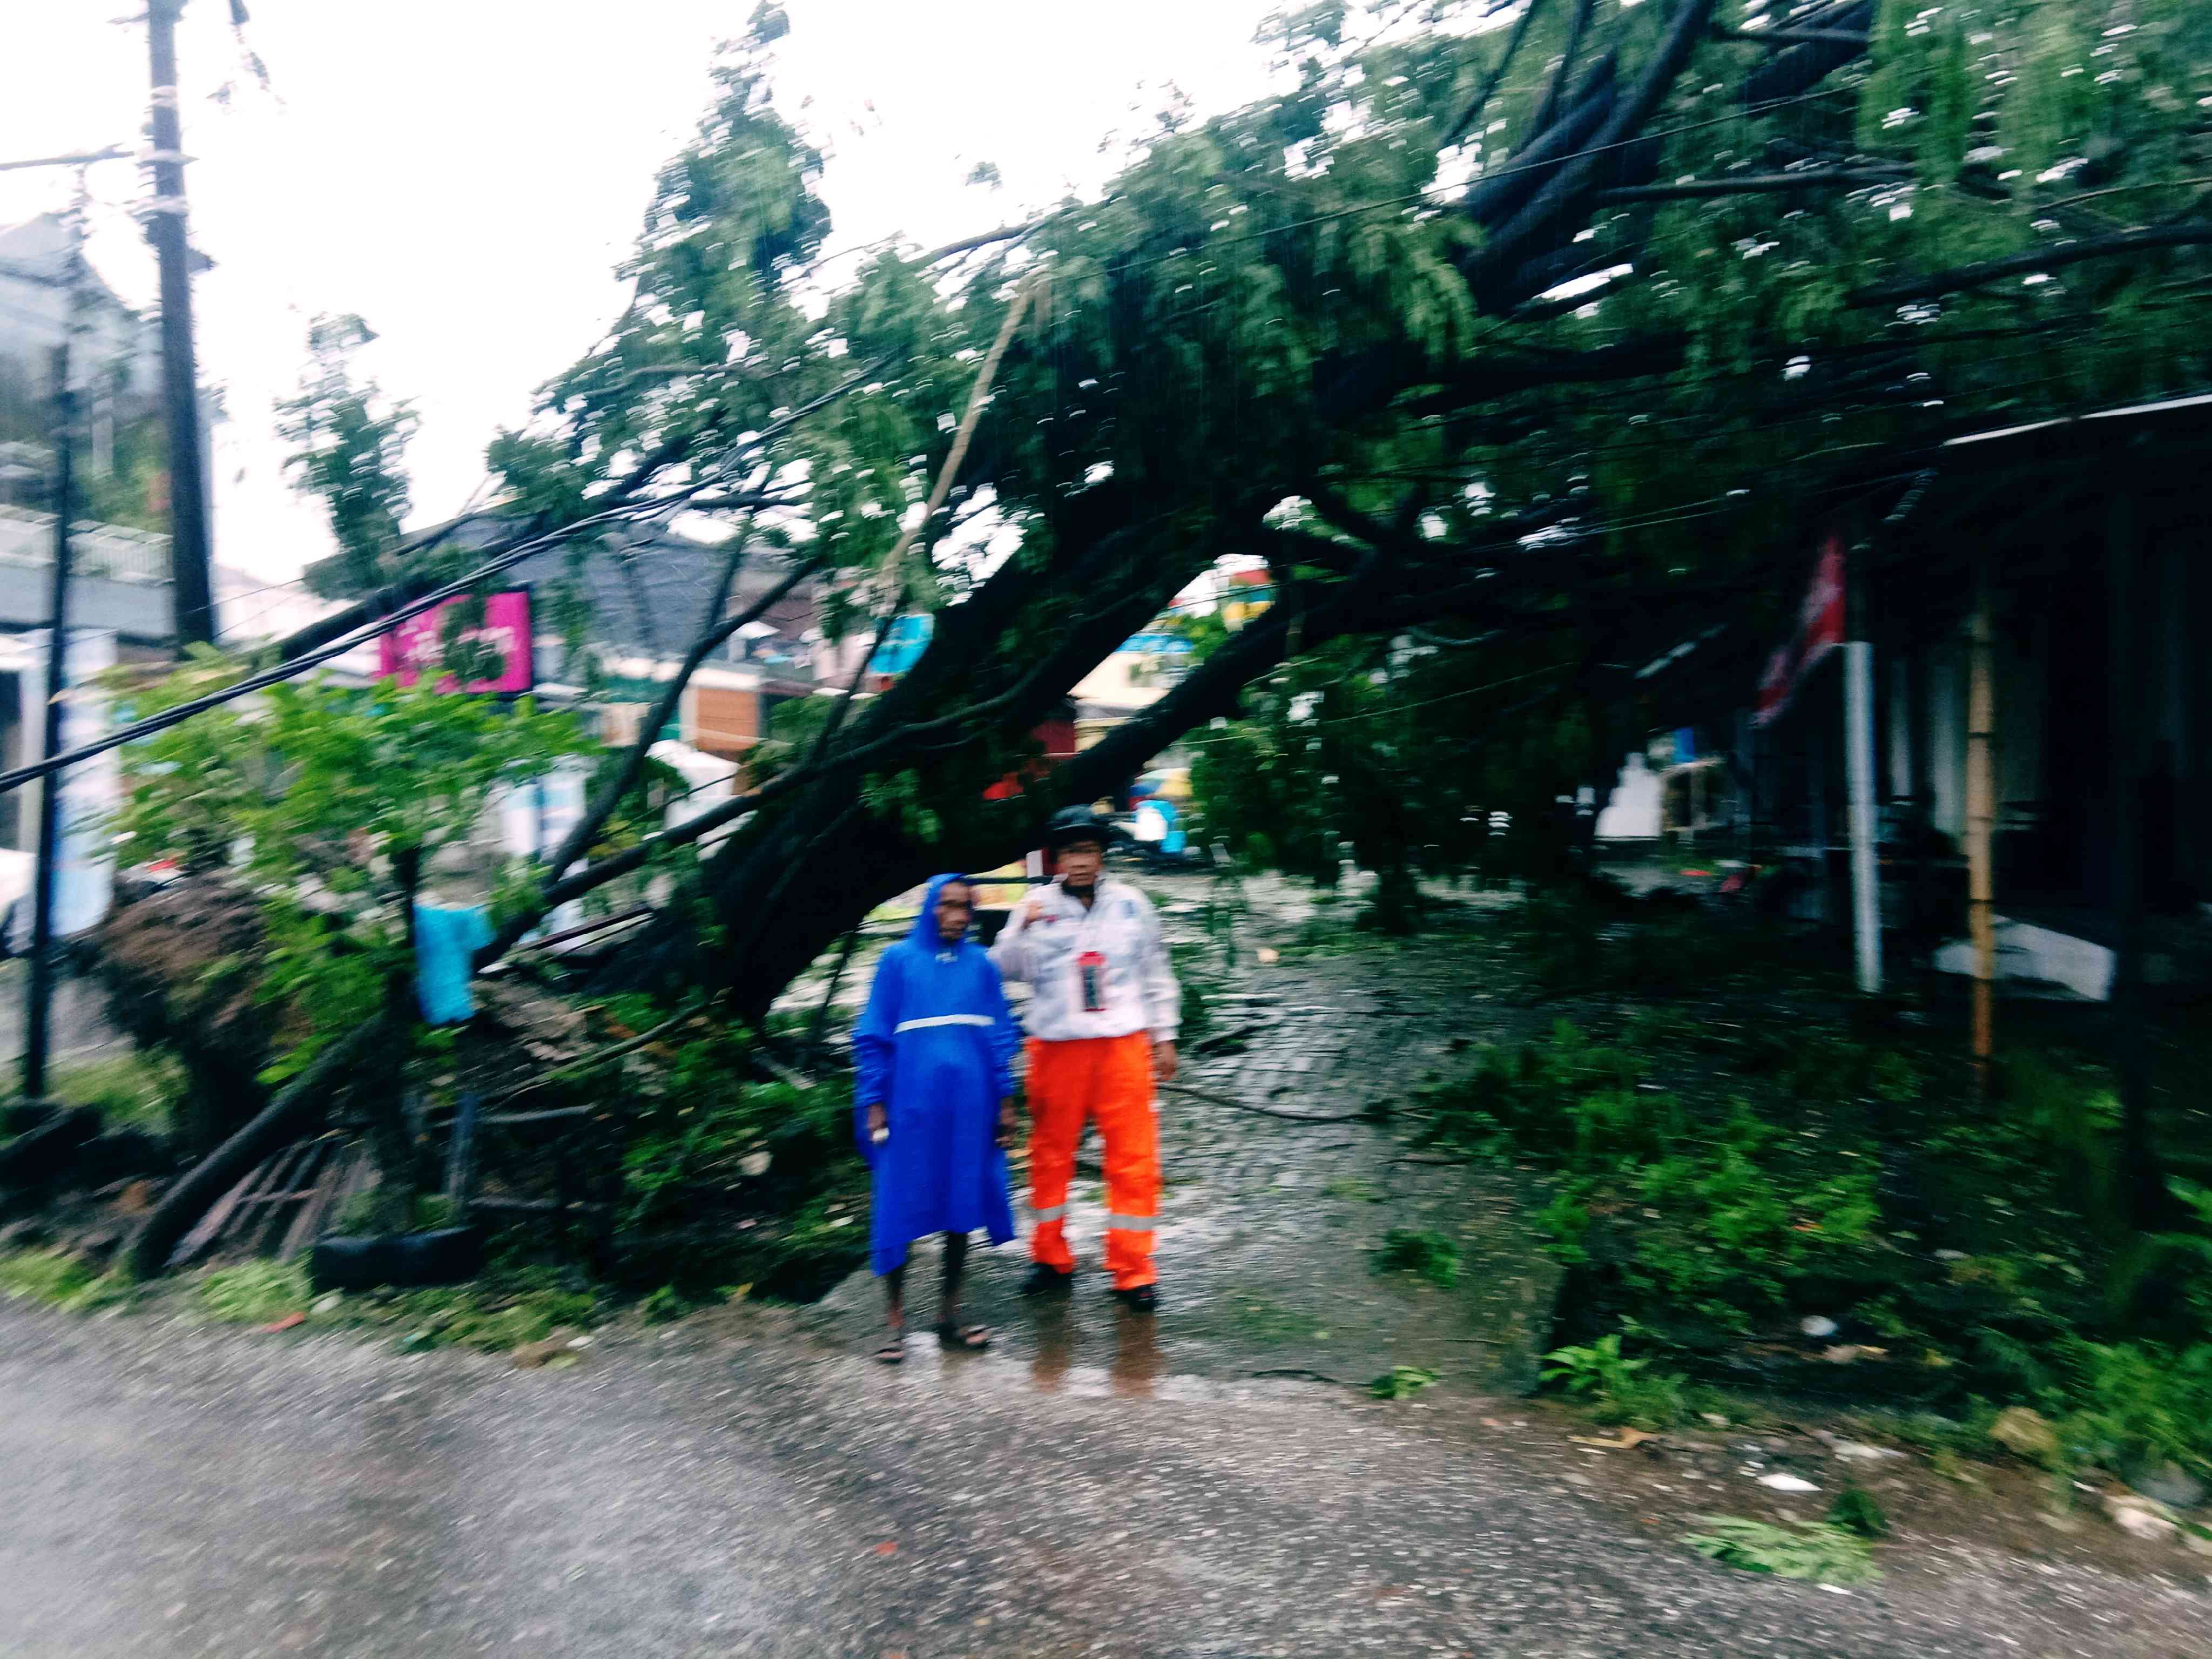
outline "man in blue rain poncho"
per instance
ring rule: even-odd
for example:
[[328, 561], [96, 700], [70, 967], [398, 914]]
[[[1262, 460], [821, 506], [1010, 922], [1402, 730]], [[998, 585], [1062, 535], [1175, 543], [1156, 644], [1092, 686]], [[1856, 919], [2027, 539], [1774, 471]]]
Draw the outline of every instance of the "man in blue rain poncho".
[[938, 1335], [945, 1346], [975, 1350], [988, 1346], [989, 1332], [959, 1321], [958, 1296], [971, 1231], [981, 1228], [994, 1246], [1014, 1237], [1004, 1149], [1014, 1131], [1012, 1065], [1021, 1038], [1007, 1007], [999, 972], [983, 949], [965, 940], [973, 910], [973, 884], [962, 875], [933, 878], [911, 933], [881, 957], [866, 1010], [854, 1029], [856, 1134], [872, 1170], [872, 1261], [885, 1285], [889, 1335], [876, 1357], [889, 1364], [903, 1359], [905, 1269], [909, 1243], [933, 1232], [943, 1234], [944, 1289]]

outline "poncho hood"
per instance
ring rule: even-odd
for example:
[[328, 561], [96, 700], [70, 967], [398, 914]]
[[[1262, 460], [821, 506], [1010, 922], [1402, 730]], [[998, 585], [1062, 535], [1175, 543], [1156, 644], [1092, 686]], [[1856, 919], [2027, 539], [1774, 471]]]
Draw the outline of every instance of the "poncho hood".
[[920, 911], [908, 936], [908, 941], [925, 951], [933, 955], [954, 948], [943, 940], [938, 927], [936, 912], [941, 893], [947, 885], [957, 883], [972, 884], [971, 878], [961, 873], [945, 873], [933, 877], [928, 883]]

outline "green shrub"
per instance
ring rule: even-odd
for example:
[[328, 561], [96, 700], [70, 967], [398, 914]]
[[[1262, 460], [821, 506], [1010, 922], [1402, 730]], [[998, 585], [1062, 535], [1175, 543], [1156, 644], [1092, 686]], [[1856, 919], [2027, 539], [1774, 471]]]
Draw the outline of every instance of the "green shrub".
[[41, 1249], [0, 1256], [0, 1294], [13, 1299], [30, 1299], [64, 1308], [82, 1308], [93, 1295], [100, 1278], [83, 1260], [62, 1251]]
[[1888, 1535], [1889, 1527], [1886, 1514], [1873, 1496], [1856, 1486], [1846, 1486], [1832, 1502], [1826, 1517], [1829, 1524], [1867, 1540], [1876, 1540]]
[[1591, 1260], [1586, 1243], [1593, 1221], [1587, 1206], [1575, 1190], [1563, 1190], [1555, 1194], [1534, 1218], [1534, 1224], [1552, 1238], [1547, 1249], [1555, 1258], [1570, 1267], [1585, 1265]]
[[1399, 1364], [1369, 1384], [1369, 1391], [1377, 1398], [1395, 1401], [1409, 1398], [1440, 1380], [1439, 1373], [1422, 1368]]
[[2179, 1352], [2148, 1342], [2100, 1345], [2070, 1338], [2060, 1346], [2060, 1359], [2067, 1373], [2063, 1391], [2073, 1406], [2060, 1425], [2062, 1440], [2077, 1458], [2128, 1473], [2168, 1461], [2202, 1475], [2212, 1476], [2212, 1342], [2200, 1342]]
[[1601, 1421], [1622, 1423], [1656, 1432], [1686, 1420], [1693, 1412], [1681, 1375], [1656, 1370], [1650, 1357], [1624, 1357], [1620, 1336], [1614, 1333], [1589, 1346], [1564, 1347], [1546, 1355], [1540, 1383], [1592, 1404]]
[[1376, 1271], [1410, 1273], [1440, 1288], [1449, 1288], [1457, 1282], [1461, 1256], [1458, 1245], [1447, 1237], [1434, 1231], [1392, 1228], [1374, 1252]]
[[269, 1323], [293, 1311], [303, 1311], [313, 1297], [304, 1263], [256, 1260], [208, 1272], [195, 1287], [198, 1302], [208, 1316], [224, 1322]]

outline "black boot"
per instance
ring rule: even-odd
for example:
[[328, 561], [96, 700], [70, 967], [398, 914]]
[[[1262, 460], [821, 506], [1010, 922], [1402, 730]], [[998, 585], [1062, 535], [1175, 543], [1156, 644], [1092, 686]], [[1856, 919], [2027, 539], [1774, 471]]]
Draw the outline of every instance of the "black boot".
[[1156, 1310], [1158, 1300], [1157, 1285], [1149, 1283], [1125, 1290], [1117, 1290], [1115, 1294], [1125, 1306], [1133, 1311], [1149, 1313]]
[[1036, 1262], [1021, 1287], [1023, 1296], [1065, 1295], [1071, 1290], [1073, 1276], [1073, 1272], [1061, 1270], [1044, 1262]]

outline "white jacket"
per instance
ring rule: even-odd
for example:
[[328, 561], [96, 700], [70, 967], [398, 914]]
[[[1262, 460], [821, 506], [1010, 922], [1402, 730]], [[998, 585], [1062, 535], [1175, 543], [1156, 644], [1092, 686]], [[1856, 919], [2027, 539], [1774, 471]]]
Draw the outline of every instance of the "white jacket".
[[[1030, 1037], [1048, 1042], [1115, 1037], [1147, 1030], [1157, 1042], [1173, 1042], [1178, 1035], [1181, 994], [1153, 905], [1141, 891], [1129, 883], [1101, 876], [1090, 908], [1056, 883], [1036, 891], [1042, 910], [1035, 922], [1024, 923], [1026, 903], [1018, 906], [989, 953], [1005, 980], [1029, 984], [1032, 992], [1024, 1021]], [[1093, 952], [1105, 959], [1099, 985], [1101, 1009], [1086, 1009], [1080, 958]]]

